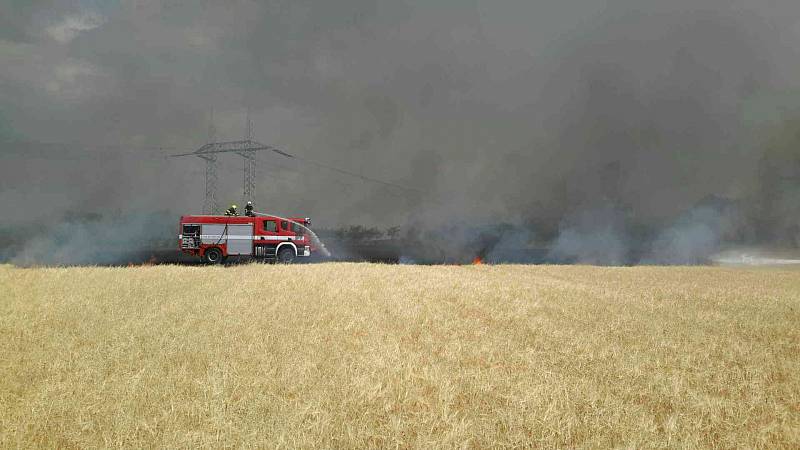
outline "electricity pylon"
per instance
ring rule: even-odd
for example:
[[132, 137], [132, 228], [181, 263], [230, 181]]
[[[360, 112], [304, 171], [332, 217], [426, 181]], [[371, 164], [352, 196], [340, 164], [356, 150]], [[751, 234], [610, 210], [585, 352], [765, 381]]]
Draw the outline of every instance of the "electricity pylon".
[[216, 134], [213, 122], [213, 109], [212, 113], [212, 122], [209, 127], [209, 137], [207, 143], [193, 152], [170, 155], [172, 157], [194, 156], [203, 159], [206, 163], [204, 213], [213, 214], [219, 214], [219, 209], [216, 198], [218, 154], [223, 153], [235, 153], [243, 157], [244, 161], [243, 172], [243, 200], [255, 202], [256, 186], [256, 152], [266, 150], [281, 152], [273, 147], [258, 142], [253, 139], [253, 129], [248, 107], [246, 120], [245, 139], [237, 141], [216, 142]]
[[[255, 203], [256, 187], [256, 165], [255, 150], [243, 150], [236, 153], [243, 157], [243, 203], [249, 201]], [[248, 142], [253, 142], [253, 131], [252, 122], [250, 118], [250, 109], [248, 106], [246, 116], [245, 139]]]
[[216, 214], [216, 163], [217, 155], [223, 153], [236, 153], [245, 158], [244, 182], [243, 191], [244, 199], [252, 199], [255, 192], [255, 172], [256, 165], [255, 152], [266, 150], [283, 153], [273, 147], [249, 139], [247, 140], [207, 143], [193, 152], [170, 155], [172, 157], [197, 156], [205, 160], [207, 164], [206, 179], [206, 205], [215, 205], [210, 212]]

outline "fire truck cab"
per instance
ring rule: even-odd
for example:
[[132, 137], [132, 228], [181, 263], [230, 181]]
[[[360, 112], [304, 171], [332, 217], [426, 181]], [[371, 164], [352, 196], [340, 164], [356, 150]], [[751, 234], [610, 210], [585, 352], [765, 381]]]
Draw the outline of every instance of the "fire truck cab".
[[223, 262], [230, 256], [249, 257], [271, 262], [292, 263], [298, 258], [309, 257], [317, 248], [309, 230], [310, 218], [285, 218], [263, 214], [252, 216], [190, 215], [180, 217], [179, 244], [180, 250], [184, 253], [200, 257], [207, 264], [218, 264]]

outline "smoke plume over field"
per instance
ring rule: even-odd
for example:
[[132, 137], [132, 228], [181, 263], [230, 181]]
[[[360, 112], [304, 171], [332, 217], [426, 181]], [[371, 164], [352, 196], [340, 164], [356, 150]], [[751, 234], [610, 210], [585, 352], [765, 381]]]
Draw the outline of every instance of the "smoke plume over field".
[[[326, 165], [415, 188], [411, 191], [377, 184], [268, 153], [260, 156], [257, 207], [280, 214], [311, 216], [319, 226], [401, 226], [403, 242], [419, 242], [414, 255], [450, 255], [459, 260], [480, 251], [504, 261], [508, 248], [545, 247], [545, 260], [607, 264], [703, 262], [728, 241], [782, 245], [800, 245], [800, 38], [800, 5], [796, 1], [716, 0], [687, 1], [567, 0], [558, 2], [500, 1], [250, 1], [179, 3], [151, 0], [125, 2], [0, 0], [0, 227], [22, 234], [33, 222], [59, 233], [63, 215], [75, 212], [135, 218], [160, 210], [173, 224], [181, 214], [201, 211], [203, 199], [203, 163], [198, 159], [163, 159], [165, 154], [194, 150], [206, 142], [211, 107], [218, 140], [239, 139], [244, 134], [244, 110], [251, 108], [256, 139]], [[221, 157], [219, 201], [241, 202], [241, 159]], [[39, 254], [40, 242], [16, 245], [13, 258]]]

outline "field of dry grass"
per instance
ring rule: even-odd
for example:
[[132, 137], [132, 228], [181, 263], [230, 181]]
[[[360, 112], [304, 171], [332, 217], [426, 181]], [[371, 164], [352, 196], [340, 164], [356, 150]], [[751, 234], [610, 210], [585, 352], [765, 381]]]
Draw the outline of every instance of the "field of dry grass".
[[211, 447], [234, 446], [359, 448], [370, 447], [765, 447], [800, 448], [800, 271], [788, 269], [538, 266], [396, 266], [363, 264], [253, 265], [226, 267], [42, 268], [0, 268], [0, 447]]

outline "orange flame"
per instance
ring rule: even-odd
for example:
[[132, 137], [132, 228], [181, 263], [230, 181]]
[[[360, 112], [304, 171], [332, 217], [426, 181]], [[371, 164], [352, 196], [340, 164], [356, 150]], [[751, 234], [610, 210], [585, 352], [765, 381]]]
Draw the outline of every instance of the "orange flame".
[[472, 264], [475, 265], [482, 265], [483, 263], [483, 261], [481, 257], [479, 256], [477, 256], [473, 259]]

